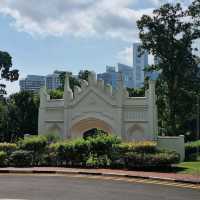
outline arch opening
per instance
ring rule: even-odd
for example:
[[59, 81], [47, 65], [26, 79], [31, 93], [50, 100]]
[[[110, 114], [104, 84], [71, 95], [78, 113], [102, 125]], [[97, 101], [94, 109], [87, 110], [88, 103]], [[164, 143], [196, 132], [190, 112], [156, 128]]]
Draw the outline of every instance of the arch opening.
[[102, 130], [97, 128], [93, 128], [91, 129], [87, 131], [86, 131], [82, 134], [84, 139], [87, 139], [89, 137], [94, 137], [100, 135], [107, 135], [110, 133], [103, 131], [105, 130]]
[[73, 138], [82, 137], [86, 137], [95, 134], [95, 132], [101, 131], [103, 133], [112, 134], [113, 132], [113, 130], [111, 126], [107, 123], [105, 121], [93, 118], [89, 118], [80, 121], [74, 124], [71, 129], [71, 137]]

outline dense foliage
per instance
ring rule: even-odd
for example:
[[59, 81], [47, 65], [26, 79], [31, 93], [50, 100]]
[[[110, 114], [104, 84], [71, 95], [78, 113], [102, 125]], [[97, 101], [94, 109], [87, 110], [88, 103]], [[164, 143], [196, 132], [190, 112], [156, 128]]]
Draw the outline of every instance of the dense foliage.
[[6, 152], [8, 155], [10, 154], [17, 149], [17, 145], [14, 143], [7, 143], [3, 142], [5, 143], [0, 143], [0, 151]]
[[139, 89], [131, 88], [127, 88], [128, 94], [129, 92], [129, 97], [144, 97], [145, 95], [145, 88], [144, 87], [142, 88], [137, 88]]
[[199, 69], [197, 66], [197, 58], [194, 53], [192, 43], [200, 37], [199, 24], [197, 23], [199, 19], [197, 15], [199, 16], [199, 0], [197, 0], [187, 9], [183, 9], [180, 4], [173, 5], [167, 4], [161, 6], [161, 8], [154, 10], [152, 16], [144, 15], [142, 17], [137, 23], [139, 30], [139, 36], [142, 42], [141, 51], [146, 50], [150, 53], [160, 59], [158, 65], [154, 65], [147, 67], [146, 72], [152, 72], [156, 71], [160, 73], [157, 83], [156, 91], [158, 98], [157, 102], [158, 106], [159, 124], [160, 130], [164, 130], [167, 135], [177, 135], [185, 133], [187, 139], [195, 139], [186, 134], [196, 130], [191, 130], [191, 121], [197, 116], [193, 115], [196, 111], [196, 95], [199, 95], [199, 83], [200, 85]]
[[[18, 70], [14, 69], [16, 70], [11, 70], [12, 66], [12, 58], [8, 52], [0, 51], [0, 80], [3, 79], [7, 80], [12, 81], [18, 80], [19, 75]], [[0, 82], [0, 100], [2, 100], [2, 98], [6, 93], [5, 87], [6, 88], [5, 84], [1, 84]]]
[[2, 151], [0, 151], [0, 167], [7, 165], [6, 164], [6, 160], [7, 156], [6, 152]]
[[18, 151], [15, 151], [10, 155], [9, 160], [9, 164], [10, 166], [19, 167], [25, 167], [32, 166], [33, 164], [33, 156], [31, 151], [20, 150], [16, 150]]
[[41, 164], [43, 159], [43, 157], [46, 151], [47, 145], [47, 138], [43, 136], [28, 136], [30, 137], [26, 137], [18, 142], [19, 149], [26, 151], [32, 152], [33, 160], [33, 164], [36, 165], [36, 166]]
[[37, 134], [38, 124], [38, 116], [39, 104], [39, 100], [38, 96], [33, 94], [29, 92], [20, 92], [10, 96], [7, 100], [7, 101], [0, 103], [0, 115], [0, 141], [6, 141], [10, 142], [15, 141], [19, 138], [21, 138], [26, 134]]
[[185, 144], [185, 159], [188, 160], [195, 160], [199, 157], [197, 156], [200, 155], [200, 140], [193, 142], [189, 142]]

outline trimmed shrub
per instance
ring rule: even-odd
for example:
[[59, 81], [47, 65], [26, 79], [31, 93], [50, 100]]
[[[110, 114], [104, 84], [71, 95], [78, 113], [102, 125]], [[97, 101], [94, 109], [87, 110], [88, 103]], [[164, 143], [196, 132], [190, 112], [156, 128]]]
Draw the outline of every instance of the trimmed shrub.
[[71, 157], [71, 161], [74, 166], [84, 166], [86, 165], [86, 161], [87, 161], [90, 150], [90, 145], [91, 147], [90, 141], [83, 139], [77, 139], [72, 142], [73, 150], [73, 154], [72, 152], [73, 157]]
[[121, 144], [121, 140], [117, 137], [116, 136], [101, 134], [103, 135], [98, 135], [95, 137], [91, 137], [87, 139], [89, 141], [90, 145], [90, 152], [94, 155], [100, 156], [101, 155], [108, 155], [110, 158], [115, 152], [113, 151], [116, 151], [117, 145]]
[[180, 161], [180, 157], [178, 153], [174, 152], [162, 151], [164, 152], [151, 153], [147, 154], [143, 153], [130, 152], [125, 155], [125, 163], [127, 168], [136, 168], [161, 167], [166, 167], [179, 162]]
[[186, 143], [185, 146], [185, 160], [196, 160], [197, 158], [197, 147], [199, 150], [198, 154], [199, 153], [200, 155], [200, 140], [198, 140], [198, 141]]
[[44, 159], [45, 159], [46, 165], [54, 166], [58, 166], [62, 164], [58, 163], [60, 162], [58, 155], [58, 148], [60, 145], [60, 143], [56, 142], [58, 143], [53, 143], [48, 146], [47, 151], [47, 152]]
[[6, 164], [7, 153], [3, 151], [0, 151], [0, 167], [7, 165]]
[[44, 135], [46, 137], [48, 145], [49, 144], [59, 142], [61, 140], [61, 136], [59, 134], [53, 133], [49, 133]]
[[31, 151], [19, 150], [17, 151], [15, 151], [10, 155], [9, 162], [11, 166], [22, 167], [32, 166], [33, 157], [33, 153]]
[[30, 151], [33, 153], [33, 164], [36, 165], [40, 165], [43, 161], [43, 159], [47, 149], [47, 138], [43, 136], [28, 136], [30, 137], [25, 137], [24, 139], [19, 141], [18, 145], [21, 150]]
[[95, 168], [110, 167], [111, 163], [111, 161], [108, 157], [107, 155], [103, 155], [99, 156], [91, 154], [90, 153], [90, 157], [89, 155], [87, 162], [86, 160], [86, 166], [88, 167]]
[[157, 144], [155, 142], [149, 141], [144, 141], [140, 142], [135, 142], [127, 143], [123, 143], [119, 145], [119, 151], [123, 154], [129, 152], [146, 153], [156, 153], [157, 151]]
[[57, 153], [58, 161], [61, 165], [72, 166], [83, 166], [87, 165], [85, 164], [88, 158], [90, 148], [90, 144], [88, 140], [81, 139], [77, 139], [73, 141], [68, 141], [60, 143], [56, 143], [58, 144], [51, 146], [54, 147]]
[[0, 151], [4, 151], [5, 152], [9, 155], [10, 154], [17, 149], [17, 145], [14, 143], [0, 143]]

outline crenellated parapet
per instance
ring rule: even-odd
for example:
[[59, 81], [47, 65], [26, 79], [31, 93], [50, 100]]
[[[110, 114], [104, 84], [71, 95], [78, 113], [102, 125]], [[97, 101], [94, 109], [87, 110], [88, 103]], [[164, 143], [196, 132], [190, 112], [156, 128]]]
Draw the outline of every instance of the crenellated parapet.
[[71, 102], [77, 98], [85, 92], [92, 88], [98, 92], [100, 92], [109, 97], [114, 98], [112, 99], [121, 98], [127, 98], [128, 96], [128, 92], [124, 87], [122, 78], [118, 80], [118, 85], [116, 89], [112, 89], [114, 88], [109, 84], [105, 84], [103, 80], [97, 80], [96, 76], [97, 75], [93, 72], [89, 74], [88, 81], [84, 80], [81, 80], [80, 83], [81, 87], [75, 86], [73, 92], [70, 88], [69, 83], [69, 75], [66, 75], [65, 81], [64, 92], [64, 99], [66, 103], [70, 103]]
[[149, 89], [145, 91], [145, 96], [143, 97], [129, 97], [129, 94], [127, 90], [124, 86], [123, 83], [123, 79], [121, 75], [119, 75], [117, 82], [117, 86], [115, 89], [109, 84], [105, 84], [103, 80], [97, 80], [96, 76], [97, 75], [93, 72], [89, 74], [88, 81], [84, 80], [81, 80], [80, 85], [82, 86], [74, 86], [73, 91], [70, 87], [69, 79], [69, 75], [67, 74], [65, 78], [64, 92], [63, 96], [63, 100], [52, 100], [50, 98], [45, 87], [41, 88], [40, 93], [40, 107], [44, 107], [53, 104], [51, 105], [56, 105], [56, 101], [60, 106], [62, 102], [57, 102], [59, 101], [63, 101], [64, 105], [68, 105], [71, 104], [78, 99], [83, 98], [80, 96], [83, 96], [85, 92], [86, 93], [91, 89], [104, 96], [111, 100], [115, 104], [121, 106], [128, 106], [133, 104], [136, 105], [156, 105], [155, 85], [155, 81], [151, 80], [149, 82]]

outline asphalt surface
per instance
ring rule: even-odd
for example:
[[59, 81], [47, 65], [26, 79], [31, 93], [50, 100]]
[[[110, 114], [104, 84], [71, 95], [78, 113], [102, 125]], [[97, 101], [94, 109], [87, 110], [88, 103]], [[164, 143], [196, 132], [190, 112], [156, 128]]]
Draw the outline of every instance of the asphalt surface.
[[106, 180], [88, 177], [82, 177], [43, 175], [21, 175], [0, 175], [0, 200], [5, 199], [12, 199], [35, 200], [190, 200], [200, 200], [200, 190], [169, 186], [165, 185], [159, 185], [147, 183], [128, 182], [122, 181], [118, 179], [115, 180], [107, 178]]

